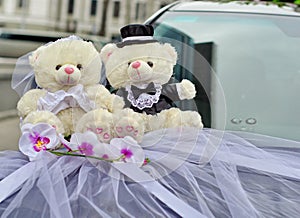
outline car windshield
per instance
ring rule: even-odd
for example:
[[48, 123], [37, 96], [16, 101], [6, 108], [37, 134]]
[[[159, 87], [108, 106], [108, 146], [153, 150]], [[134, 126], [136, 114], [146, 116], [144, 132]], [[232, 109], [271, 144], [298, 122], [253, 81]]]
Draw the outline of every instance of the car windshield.
[[[295, 16], [237, 13], [203, 12], [171, 11], [165, 13], [153, 24], [155, 28], [155, 36], [169, 42], [175, 46], [179, 54], [178, 65], [174, 69], [176, 79], [189, 78], [196, 84], [198, 94], [195, 99], [197, 107], [203, 118], [205, 126], [219, 129], [236, 130], [246, 131], [295, 140], [300, 140], [300, 101], [299, 97], [300, 89], [300, 17]], [[194, 48], [192, 53], [185, 47]], [[201, 57], [205, 58], [204, 62]]]

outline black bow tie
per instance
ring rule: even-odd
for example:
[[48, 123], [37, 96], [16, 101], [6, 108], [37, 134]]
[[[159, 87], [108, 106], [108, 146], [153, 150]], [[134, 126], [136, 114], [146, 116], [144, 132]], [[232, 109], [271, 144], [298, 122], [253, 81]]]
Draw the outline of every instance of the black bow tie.
[[137, 87], [132, 85], [131, 88], [131, 90], [135, 99], [137, 99], [141, 94], [146, 93], [150, 94], [151, 93], [155, 93], [156, 91], [155, 87], [153, 82], [151, 82], [145, 89], [141, 89]]

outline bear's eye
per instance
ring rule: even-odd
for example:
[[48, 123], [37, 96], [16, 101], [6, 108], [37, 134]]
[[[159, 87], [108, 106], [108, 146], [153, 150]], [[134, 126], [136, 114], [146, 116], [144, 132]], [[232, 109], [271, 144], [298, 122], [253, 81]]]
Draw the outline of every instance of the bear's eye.
[[77, 67], [80, 71], [82, 69], [82, 65], [81, 64], [77, 64]]
[[57, 65], [55, 69], [58, 70], [60, 69], [62, 65]]
[[151, 67], [153, 67], [153, 62], [149, 61], [146, 63]]
[[128, 62], [128, 66], [130, 66], [131, 62]]

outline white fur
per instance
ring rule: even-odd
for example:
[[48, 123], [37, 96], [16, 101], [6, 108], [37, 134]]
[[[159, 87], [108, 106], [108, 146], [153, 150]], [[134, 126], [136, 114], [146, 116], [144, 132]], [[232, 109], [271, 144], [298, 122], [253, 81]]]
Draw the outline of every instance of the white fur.
[[188, 99], [193, 99], [195, 97], [196, 93], [195, 87], [193, 83], [188, 80], [184, 79], [181, 82], [176, 84], [178, 93], [181, 100]]
[[107, 77], [113, 87], [118, 88], [123, 87], [127, 84], [139, 85], [139, 82], [133, 82], [130, 78], [127, 72], [128, 63], [133, 62], [137, 60], [142, 61], [146, 64], [149, 60], [154, 63], [151, 73], [152, 73], [151, 78], [147, 81], [141, 81], [144, 82], [148, 82], [152, 81], [158, 83], [167, 83], [172, 75], [173, 67], [176, 63], [177, 58], [177, 54], [175, 50], [171, 45], [167, 44], [161, 44], [157, 42], [152, 43], [140, 44], [127, 46], [119, 48], [114, 44], [109, 44], [103, 47], [100, 54], [102, 59], [105, 64], [106, 72]]
[[103, 142], [109, 142], [112, 138], [116, 136], [113, 131], [113, 114], [108, 111], [104, 109], [96, 109], [84, 115], [79, 121], [76, 127], [76, 132], [79, 132], [92, 131], [96, 133], [98, 139]]
[[36, 81], [39, 86], [44, 88], [52, 92], [63, 89], [68, 90], [72, 85], [61, 84], [56, 75], [60, 71], [55, 69], [57, 65], [65, 66], [65, 64], [74, 66], [75, 69], [78, 64], [82, 66], [77, 84], [81, 84], [85, 86], [89, 85], [94, 84], [100, 80], [101, 65], [102, 66], [100, 57], [97, 51], [91, 42], [88, 42], [80, 40], [64, 40], [55, 42], [46, 46], [43, 46], [35, 51], [30, 59], [30, 61], [32, 64], [35, 74]]

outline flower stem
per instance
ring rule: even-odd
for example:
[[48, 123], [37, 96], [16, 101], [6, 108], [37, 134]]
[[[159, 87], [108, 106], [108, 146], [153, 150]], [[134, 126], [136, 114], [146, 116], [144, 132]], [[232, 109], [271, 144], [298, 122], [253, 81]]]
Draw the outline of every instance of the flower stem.
[[122, 160], [124, 157], [124, 155], [122, 155], [119, 157], [115, 159], [108, 159], [94, 156], [90, 156], [76, 153], [65, 152], [61, 152], [52, 150], [47, 150], [50, 152], [58, 156], [62, 156], [66, 155], [67, 156], [73, 156], [82, 157], [91, 158], [99, 160], [103, 160], [109, 162], [114, 162]]

